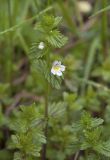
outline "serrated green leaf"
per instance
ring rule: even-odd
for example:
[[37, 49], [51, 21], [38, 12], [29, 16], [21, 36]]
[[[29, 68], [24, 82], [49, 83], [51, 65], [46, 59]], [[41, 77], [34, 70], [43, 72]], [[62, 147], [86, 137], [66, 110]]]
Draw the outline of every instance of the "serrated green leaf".
[[105, 121], [103, 119], [99, 118], [92, 118], [91, 127], [95, 128], [96, 127], [97, 127], [103, 123]]
[[14, 160], [21, 160], [22, 158], [22, 156], [20, 152], [15, 152], [14, 155]]
[[110, 141], [109, 140], [106, 142], [100, 142], [96, 147], [95, 145], [94, 150], [101, 154], [105, 156], [110, 157]]
[[30, 51], [28, 55], [31, 62], [36, 61], [38, 59], [43, 57], [48, 51], [47, 47], [45, 46], [44, 45], [44, 49], [39, 49], [38, 46], [40, 42], [36, 43], [33, 43], [30, 49]]
[[46, 38], [46, 39], [50, 45], [51, 44], [53, 47], [57, 48], [60, 48], [66, 44], [67, 40], [67, 38], [61, 34], [58, 30], [52, 30], [54, 31], [50, 31], [50, 32]]
[[60, 103], [56, 103], [50, 104], [48, 108], [49, 116], [50, 118], [50, 116], [54, 118], [57, 117], [62, 116], [64, 114], [66, 107], [65, 108], [65, 103], [63, 102], [58, 102]]
[[61, 22], [62, 18], [63, 17], [55, 17], [55, 20], [53, 26], [56, 27], [57, 27], [60, 22]]
[[53, 88], [60, 89], [61, 84], [62, 80], [62, 78], [52, 74], [51, 73], [50, 69], [48, 67], [48, 65], [47, 65], [45, 60], [36, 60], [38, 61], [34, 61], [32, 65], [33, 68], [35, 72], [39, 73], [40, 74], [50, 83]]

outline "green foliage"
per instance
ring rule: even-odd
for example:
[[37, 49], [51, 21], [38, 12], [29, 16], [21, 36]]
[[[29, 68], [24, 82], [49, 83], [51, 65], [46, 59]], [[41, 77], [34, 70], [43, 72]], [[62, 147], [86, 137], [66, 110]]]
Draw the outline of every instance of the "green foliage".
[[4, 116], [2, 107], [0, 105], [0, 127], [6, 124], [6, 120], [7, 121], [5, 116]]
[[104, 61], [102, 62], [101, 66], [96, 69], [93, 71], [93, 75], [95, 75], [99, 76], [105, 81], [109, 82], [110, 78], [109, 71], [110, 73], [110, 57], [109, 57]]
[[56, 17], [45, 15], [47, 16], [43, 16], [40, 23], [38, 25], [37, 23], [36, 30], [38, 30], [41, 34], [40, 36], [44, 39], [42, 40], [46, 41], [47, 45], [50, 47], [56, 48], [60, 48], [65, 45], [66, 41], [67, 43], [67, 38], [61, 34], [62, 33], [58, 30], [58, 26], [62, 18], [60, 17], [58, 17], [54, 18]]
[[75, 140], [72, 145], [74, 149], [75, 144], [78, 143], [78, 148], [76, 149], [81, 150], [87, 150], [87, 151], [91, 149], [94, 151], [99, 153], [107, 157], [110, 157], [110, 141], [108, 140], [109, 141], [104, 141], [102, 134], [103, 134], [103, 130], [101, 124], [102, 126], [103, 120], [104, 119], [98, 118], [92, 118], [89, 113], [85, 112], [84, 112], [81, 117], [81, 120], [78, 122], [74, 124], [73, 124], [72, 128], [75, 135], [76, 133], [77, 141]]
[[38, 46], [40, 42], [40, 41], [36, 43], [33, 43], [31, 49], [30, 47], [30, 51], [29, 55], [30, 53], [29, 57], [30, 55], [30, 60], [33, 61], [43, 57], [47, 52], [48, 54], [48, 49], [45, 45], [45, 49], [40, 50], [38, 47]]
[[31, 159], [35, 157], [39, 157], [40, 155], [41, 147], [43, 143], [46, 143], [45, 138], [43, 134], [41, 125], [43, 122], [43, 118], [38, 111], [38, 110], [35, 104], [34, 104], [30, 106], [22, 106], [20, 107], [20, 111], [15, 112], [15, 116], [10, 123], [10, 128], [15, 131], [14, 132], [15, 134], [11, 136], [11, 141], [9, 147], [10, 148], [17, 149], [20, 151], [15, 153], [14, 158], [16, 160], [24, 157], [25, 158], [30, 160]]
[[59, 89], [61, 85], [61, 80], [63, 79], [57, 76], [52, 75], [50, 72], [50, 67], [49, 69], [48, 65], [45, 60], [35, 60], [37, 61], [32, 63], [33, 70], [39, 74], [40, 74], [40, 75], [44, 81], [46, 79], [51, 85], [53, 88]]
[[[5, 94], [9, 87], [9, 84], [4, 84], [0, 83], [0, 96], [1, 96]], [[2, 97], [0, 97], [0, 98], [1, 98]]]
[[[2, 1], [0, 5], [0, 160], [41, 160], [68, 160], [72, 159], [77, 160], [110, 160], [110, 78], [110, 74], [109, 23], [108, 12], [110, 8], [110, 4], [109, 0], [96, 1], [90, 0], [85, 0], [85, 5], [89, 5], [91, 9], [88, 13], [81, 11], [79, 5], [81, 0], [70, 0], [66, 1], [58, 0], [22, 0], [24, 1], [16, 0], [14, 1], [9, 0], [5, 1]], [[61, 62], [66, 66], [66, 71], [61, 77], [51, 73], [51, 69], [52, 69], [56, 60]], [[69, 41], [67, 44], [67, 38], [68, 37]], [[84, 11], [84, 6], [81, 7]]]
[[9, 151], [4, 149], [0, 151], [0, 156], [1, 160], [9, 160], [13, 159], [12, 156], [13, 158], [13, 154]]
[[110, 140], [106, 140], [108, 141], [104, 142], [97, 144], [98, 145], [94, 147], [94, 150], [101, 154], [105, 156], [110, 157]]
[[57, 30], [51, 30], [49, 34], [46, 38], [47, 42], [53, 47], [57, 48], [61, 48], [67, 41], [67, 38], [66, 38]]
[[62, 117], [64, 115], [66, 108], [66, 106], [64, 102], [58, 102], [60, 103], [56, 103], [50, 104], [48, 109], [49, 117], [53, 119], [54, 118]]
[[[61, 78], [60, 78], [57, 76], [52, 75], [50, 72], [51, 68], [50, 63], [50, 57], [49, 59], [50, 53], [51, 53], [53, 48], [60, 48], [65, 45], [66, 41], [67, 43], [67, 38], [61, 34], [62, 33], [58, 30], [58, 26], [62, 18], [61, 17], [57, 17], [45, 15], [46, 16], [41, 17], [41, 19], [39, 23], [37, 25], [35, 29], [37, 30], [39, 36], [38, 37], [38, 41], [34, 43], [30, 49], [30, 50], [29, 54], [28, 54], [32, 64], [32, 66], [37, 72], [41, 74], [42, 72], [43, 78], [44, 78], [51, 84], [53, 88], [55, 88], [59, 89], [61, 84]], [[39, 49], [39, 45], [41, 41], [41, 43], [43, 42], [44, 47], [43, 49]]]
[[79, 99], [80, 103], [82, 104], [83, 108], [86, 108], [94, 111], [98, 111], [99, 109], [100, 103], [99, 99], [98, 94], [93, 88], [92, 86], [89, 86], [86, 91], [85, 95], [80, 98], [82, 99]]
[[7, 119], [3, 113], [3, 110], [1, 104], [0, 107], [0, 139], [1, 141], [4, 136], [2, 129], [5, 125], [6, 126], [7, 123]]
[[5, 104], [9, 104], [10, 100], [8, 96], [8, 95], [10, 92], [10, 84], [8, 83], [0, 83], [0, 104], [4, 103]]
[[21, 154], [18, 152], [17, 151], [14, 155], [14, 160], [21, 160], [22, 158]]

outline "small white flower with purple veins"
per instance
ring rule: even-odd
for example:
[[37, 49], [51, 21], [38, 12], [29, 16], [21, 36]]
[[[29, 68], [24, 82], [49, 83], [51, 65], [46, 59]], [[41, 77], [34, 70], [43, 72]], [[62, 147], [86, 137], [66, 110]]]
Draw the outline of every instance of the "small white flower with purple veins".
[[43, 50], [45, 46], [44, 42], [40, 42], [38, 46], [39, 49], [42, 50]]
[[60, 64], [62, 63], [59, 61], [54, 61], [51, 69], [51, 73], [58, 76], [62, 76], [62, 72], [66, 71], [65, 70], [65, 66]]

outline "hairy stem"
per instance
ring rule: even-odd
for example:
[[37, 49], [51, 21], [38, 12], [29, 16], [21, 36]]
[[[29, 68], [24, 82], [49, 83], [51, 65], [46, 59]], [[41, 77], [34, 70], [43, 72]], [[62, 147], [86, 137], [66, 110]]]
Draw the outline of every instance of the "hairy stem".
[[[46, 144], [43, 145], [42, 152], [42, 160], [46, 160], [46, 155], [47, 147], [48, 133], [48, 106], [49, 92], [49, 84], [47, 80], [46, 81], [45, 97], [45, 110], [44, 115], [45, 113], [44, 117], [45, 115], [45, 126], [44, 133], [46, 140]], [[49, 68], [50, 68], [50, 62], [49, 51], [46, 57], [46, 61]]]
[[[47, 141], [48, 135], [48, 94], [49, 86], [48, 88], [48, 83], [47, 81], [47, 86], [45, 98], [45, 114], [44, 112], [45, 116], [45, 125], [44, 134], [46, 138], [46, 142]], [[43, 145], [42, 154], [42, 160], [46, 160], [46, 153], [47, 147], [47, 143]]]

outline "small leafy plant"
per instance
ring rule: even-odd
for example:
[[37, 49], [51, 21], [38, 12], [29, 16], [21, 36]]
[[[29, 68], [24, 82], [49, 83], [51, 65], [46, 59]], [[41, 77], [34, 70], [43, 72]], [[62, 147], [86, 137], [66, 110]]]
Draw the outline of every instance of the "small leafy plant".
[[84, 112], [81, 117], [81, 119], [78, 123], [77, 121], [72, 127], [74, 135], [75, 133], [76, 138], [73, 142], [71, 146], [72, 147], [73, 147], [74, 152], [81, 150], [85, 151], [86, 156], [90, 154], [95, 152], [96, 153], [96, 157], [100, 157], [99, 154], [101, 154], [108, 157], [110, 156], [109, 154], [110, 152], [110, 142], [109, 140], [105, 140], [103, 136], [103, 127], [102, 125], [104, 121], [100, 118], [92, 118], [90, 114], [86, 112]]
[[52, 104], [51, 103], [50, 106], [48, 101], [51, 88], [60, 88], [63, 74], [61, 73], [65, 71], [65, 66], [61, 64], [61, 62], [57, 60], [53, 62], [52, 66], [51, 59], [51, 55], [53, 51], [53, 49], [57, 48], [61, 48], [67, 42], [67, 38], [58, 30], [58, 26], [61, 20], [61, 17], [57, 17], [46, 15], [43, 16], [39, 18], [41, 18], [40, 22], [36, 24], [35, 30], [37, 30], [37, 34], [38, 36], [36, 42], [33, 43], [29, 53], [28, 55], [31, 63], [32, 64], [32, 68], [36, 73], [37, 74], [41, 76], [44, 82], [45, 88], [44, 92], [46, 96], [45, 97], [45, 105], [43, 109], [43, 112], [40, 112], [40, 110], [35, 104], [28, 107], [29, 106], [22, 106], [18, 112], [16, 114], [14, 122], [15, 123], [11, 122], [11, 129], [15, 131], [15, 135], [12, 135], [12, 142], [10, 145], [11, 148], [14, 148], [19, 150], [20, 151], [16, 152], [15, 151], [14, 160], [19, 160], [23, 159], [28, 160], [34, 159], [34, 157], [39, 157], [40, 155], [41, 149], [42, 151], [42, 159], [46, 159], [46, 154], [48, 139], [48, 130], [51, 117], [53, 116], [53, 119], [57, 115], [63, 114], [63, 110], [66, 109], [61, 107], [62, 105], [64, 108], [64, 103]]
[[110, 3], [108, 0], [104, 0], [100, 2], [88, 0], [84, 1], [78, 0], [70, 0], [66, 1], [58, 0], [25, 0], [21, 1], [17, 0], [14, 1], [9, 0], [1, 2], [0, 8], [0, 48], [1, 52], [0, 57], [0, 160], [85, 160], [110, 160], [110, 84], [110, 74], [109, 23], [108, 12], [110, 9]]
[[10, 122], [10, 128], [14, 131], [15, 135], [14, 133], [11, 138], [12, 140], [10, 143], [9, 147], [12, 149], [16, 149], [19, 150], [15, 152], [14, 157], [15, 160], [28, 159], [30, 160], [40, 156], [40, 151], [43, 143], [46, 143], [44, 135], [42, 129], [41, 125], [43, 120], [43, 118], [41, 114], [39, 112], [35, 104], [34, 104], [30, 106], [22, 106], [20, 107], [20, 111], [16, 112], [14, 117]]

